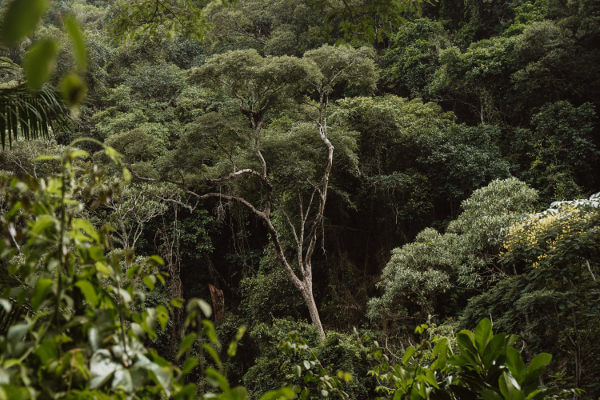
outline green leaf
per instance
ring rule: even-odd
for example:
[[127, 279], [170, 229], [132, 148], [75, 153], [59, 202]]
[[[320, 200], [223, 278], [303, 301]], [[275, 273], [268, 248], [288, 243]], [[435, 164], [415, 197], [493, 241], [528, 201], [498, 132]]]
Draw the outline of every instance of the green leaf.
[[190, 333], [184, 337], [180, 344], [178, 352], [176, 356], [177, 360], [178, 359], [184, 354], [188, 351], [188, 350], [193, 344], [197, 337], [195, 333]]
[[427, 324], [421, 324], [415, 328], [415, 333], [417, 334], [421, 334], [426, 331], [429, 327]]
[[527, 400], [531, 400], [537, 398], [540, 394], [544, 393], [542, 390], [538, 389], [535, 390], [529, 393], [525, 399]]
[[36, 162], [41, 161], [53, 161], [60, 160], [61, 158], [60, 156], [56, 155], [42, 155], [35, 157], [32, 161]]
[[163, 330], [165, 329], [169, 319], [169, 315], [168, 311], [165, 306], [159, 304], [156, 308], [156, 313], [157, 319], [158, 319], [161, 326], [161, 329]]
[[98, 328], [95, 326], [93, 326], [89, 329], [88, 334], [88, 340], [92, 348], [92, 350], [96, 351], [100, 346], [100, 337]]
[[174, 298], [172, 299], [171, 299], [170, 303], [173, 307], [178, 308], [182, 308], [183, 304], [183, 299], [179, 298]]
[[39, 90], [42, 86], [50, 77], [55, 67], [57, 54], [58, 54], [58, 45], [53, 39], [44, 39], [37, 42], [29, 49], [24, 58], [23, 67], [28, 86], [35, 91]]
[[14, 343], [22, 340], [29, 328], [29, 325], [24, 323], [19, 323], [21, 324], [12, 325], [8, 330], [6, 337], [9, 341]]
[[234, 357], [237, 351], [237, 345], [238, 345], [237, 341], [232, 341], [229, 345], [227, 352], [228, 356], [230, 357]]
[[165, 366], [160, 366], [154, 363], [151, 363], [151, 368], [149, 368], [156, 380], [161, 386], [164, 390], [168, 398], [170, 395], [170, 390], [172, 379], [172, 373], [171, 369]]
[[342, 371], [338, 371], [337, 374], [337, 376], [345, 382], [347, 383], [352, 381], [353, 377], [351, 373]]
[[48, 215], [40, 215], [36, 220], [34, 224], [31, 229], [31, 232], [37, 235], [41, 235], [41, 233], [49, 227], [55, 224], [56, 220], [52, 217]]
[[138, 323], [131, 323], [130, 327], [131, 333], [130, 335], [133, 335], [138, 338], [138, 339], [143, 337], [145, 332], [144, 327], [142, 327], [142, 325]]
[[193, 383], [189, 383], [182, 388], [177, 391], [173, 396], [173, 400], [186, 399], [195, 399], [199, 398], [197, 395], [197, 385]]
[[87, 65], [87, 51], [85, 41], [80, 26], [76, 19], [72, 16], [67, 16], [64, 21], [64, 27], [66, 32], [69, 36], [71, 40], [76, 63], [78, 68], [80, 72], [85, 72]]
[[306, 388], [303, 388], [300, 394], [300, 398], [303, 400], [304, 400], [308, 399], [310, 394], [309, 390], [305, 387]]
[[102, 276], [107, 277], [111, 275], [112, 275], [113, 271], [112, 267], [111, 267], [102, 261], [97, 261], [95, 264], [96, 269]]
[[496, 392], [489, 389], [485, 389], [480, 393], [481, 395], [483, 400], [503, 400], [503, 397], [499, 394]]
[[121, 388], [128, 392], [132, 392], [134, 389], [133, 379], [129, 370], [124, 368], [120, 366], [120, 367], [116, 369], [113, 379], [112, 384], [112, 389]]
[[83, 158], [87, 158], [90, 157], [90, 153], [84, 150], [78, 149], [73, 149], [68, 151], [68, 154], [71, 159]]
[[448, 354], [448, 338], [443, 338], [438, 340], [435, 345], [433, 351], [433, 356], [437, 358], [432, 364], [431, 369], [442, 369], [446, 367], [446, 365]]
[[80, 76], [74, 73], [69, 73], [62, 78], [58, 86], [59, 90], [63, 99], [67, 105], [72, 106], [76, 106], [82, 103], [85, 99], [87, 95], [87, 87], [83, 81]]
[[109, 157], [112, 161], [117, 162], [122, 158], [122, 155], [116, 150], [112, 147], [108, 146], [105, 146], [104, 149], [105, 154]]
[[36, 348], [35, 353], [39, 358], [42, 364], [42, 365], [46, 365], [51, 362], [58, 358], [58, 353], [57, 342], [52, 338], [47, 338], [42, 341], [42, 343]]
[[287, 400], [296, 398], [296, 394], [292, 388], [288, 387], [284, 387], [278, 390], [269, 391], [262, 395], [259, 400]]
[[140, 271], [141, 267], [141, 265], [139, 264], [134, 264], [136, 265], [132, 265], [127, 269], [126, 273], [126, 277], [129, 279], [133, 279], [138, 277], [138, 272]]
[[117, 288], [112, 289], [118, 294], [125, 304], [126, 303], [131, 303], [132, 299], [131, 294], [126, 290], [122, 288], [117, 289]]
[[53, 280], [45, 278], [39, 278], [36, 282], [30, 304], [33, 309], [37, 310], [41, 304], [45, 299], [48, 293], [52, 289]]
[[242, 338], [247, 329], [247, 327], [243, 325], [238, 329], [238, 331], [234, 339], [229, 345], [227, 353], [229, 357], [234, 357], [237, 351], [238, 343]]
[[475, 342], [478, 350], [481, 355], [484, 351], [487, 345], [492, 338], [493, 334], [492, 333], [492, 328], [490, 320], [488, 318], [484, 318], [479, 322], [474, 331], [475, 338]]
[[519, 336], [514, 334], [510, 334], [509, 336], [508, 334], [507, 345], [508, 346], [514, 346], [518, 340]]
[[49, 4], [47, 0], [13, 0], [8, 7], [1, 24], [0, 33], [0, 41], [7, 46], [13, 46], [17, 44], [27, 35], [31, 34], [34, 30], [47, 9]]
[[530, 363], [527, 369], [526, 374], [525, 380], [527, 383], [531, 382], [536, 381], [541, 373], [545, 370], [546, 366], [550, 363], [552, 359], [552, 355], [548, 353], [540, 353], [533, 358]]
[[190, 372], [197, 366], [199, 362], [197, 358], [194, 357], [190, 357], [186, 359], [182, 368], [182, 374], [186, 374]]
[[222, 391], [226, 392], [230, 390], [230, 386], [226, 378], [221, 374], [213, 368], [207, 368], [206, 371], [206, 375], [210, 383], [214, 386], [218, 386], [220, 387]]
[[79, 218], [74, 218], [71, 223], [72, 230], [80, 230], [84, 232], [97, 243], [100, 242], [100, 238], [95, 228], [91, 223], [91, 222], [85, 219]]
[[403, 356], [402, 360], [402, 364], [406, 366], [411, 357], [415, 354], [416, 350], [414, 346], [411, 346], [407, 348], [404, 355]]
[[209, 344], [205, 344], [204, 343], [203, 348], [210, 356], [217, 366], [219, 368], [223, 367], [219, 356], [215, 349]]
[[143, 278], [143, 283], [147, 286], [150, 291], [154, 290], [156, 278], [154, 275], [148, 275]]
[[[462, 330], [456, 334], [456, 339], [458, 347], [460, 351], [460, 356], [462, 357], [463, 361], [473, 365], [477, 363], [477, 350], [474, 344], [474, 335], [472, 331], [466, 330]], [[456, 360], [455, 356], [452, 360]]]
[[154, 329], [156, 318], [155, 319], [156, 314], [155, 309], [151, 308], [147, 308], [144, 317], [143, 321], [139, 324], [143, 331], [147, 333], [152, 340], [154, 340], [158, 337]]
[[0, 305], [4, 309], [5, 313], [9, 314], [12, 308], [12, 305], [9, 300], [2, 298], [0, 298]]
[[514, 348], [509, 346], [506, 351], [507, 361], [506, 359], [506, 364], [511, 374], [519, 385], [522, 383], [525, 377], [525, 365], [523, 361], [520, 353]]
[[552, 359], [552, 355], [548, 353], [541, 353], [537, 355], [531, 360], [531, 361], [528, 368], [530, 370], [537, 370], [541, 368], [545, 368], [551, 361]]
[[98, 297], [93, 285], [89, 281], [85, 280], [79, 280], [75, 285], [80, 289], [84, 296], [86, 300], [91, 306], [96, 307], [98, 302]]
[[237, 386], [232, 389], [229, 393], [226, 393], [231, 397], [228, 397], [232, 400], [247, 400], [248, 398], [248, 394], [247, 390], [243, 387], [241, 386]]
[[206, 334], [208, 338], [211, 343], [216, 344], [218, 343], [218, 340], [216, 332], [214, 326], [211, 322], [207, 320], [203, 320], [202, 323], [204, 327], [204, 331]]
[[439, 387], [434, 375], [434, 372], [430, 369], [428, 369], [424, 375], [423, 373], [423, 375], [425, 382], [429, 383], [429, 384], [437, 389], [439, 389]]
[[523, 400], [525, 397], [518, 386], [514, 378], [505, 372], [498, 379], [499, 388], [505, 400]]
[[490, 368], [493, 364], [503, 352], [503, 350], [506, 340], [506, 336], [503, 332], [494, 336], [488, 344], [483, 352], [482, 360], [486, 368]]
[[161, 266], [163, 266], [164, 265], [164, 261], [161, 257], [156, 255], [153, 255], [149, 257], [150, 260]]
[[210, 318], [212, 314], [212, 310], [209, 304], [205, 301], [201, 299], [194, 298], [189, 301], [187, 306], [188, 312], [194, 312], [196, 308], [197, 309], [200, 309], [203, 314], [206, 318]]
[[127, 183], [131, 182], [132, 177], [131, 173], [128, 168], [124, 167], [122, 170], [123, 180]]
[[236, 341], [240, 341], [243, 337], [247, 329], [248, 328], [244, 325], [243, 325], [238, 328], [238, 332], [236, 334], [235, 339]]

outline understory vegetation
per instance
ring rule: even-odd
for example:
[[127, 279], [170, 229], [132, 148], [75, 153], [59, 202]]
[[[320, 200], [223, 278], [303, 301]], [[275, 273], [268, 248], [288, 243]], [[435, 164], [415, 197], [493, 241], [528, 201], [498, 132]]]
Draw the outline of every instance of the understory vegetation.
[[426, 399], [461, 400], [600, 399], [600, 124], [600, 4], [593, 0], [322, 0], [9, 0], [0, 5], [0, 399]]

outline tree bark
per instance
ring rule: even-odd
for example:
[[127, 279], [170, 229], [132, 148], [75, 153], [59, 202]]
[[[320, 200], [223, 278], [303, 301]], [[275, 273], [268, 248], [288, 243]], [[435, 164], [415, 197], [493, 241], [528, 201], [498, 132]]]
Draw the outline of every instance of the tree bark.
[[[280, 242], [277, 232], [268, 217], [265, 221], [270, 231], [272, 240], [276, 250], [277, 256], [287, 273], [292, 282], [301, 293], [305, 303], [308, 309], [312, 324], [317, 327], [321, 340], [325, 339], [325, 333], [320, 318], [317, 306], [314, 297], [312, 287], [312, 269], [310, 264], [299, 263], [299, 265], [302, 275], [302, 281], [295, 273], [289, 263]], [[301, 243], [298, 251], [301, 252]]]
[[305, 284], [308, 283], [307, 287], [301, 290], [303, 297], [309, 311], [310, 316], [312, 324], [316, 326], [318, 330], [321, 340], [325, 340], [325, 334], [320, 318], [317, 306], [314, 297], [312, 289], [312, 282], [305, 282]]

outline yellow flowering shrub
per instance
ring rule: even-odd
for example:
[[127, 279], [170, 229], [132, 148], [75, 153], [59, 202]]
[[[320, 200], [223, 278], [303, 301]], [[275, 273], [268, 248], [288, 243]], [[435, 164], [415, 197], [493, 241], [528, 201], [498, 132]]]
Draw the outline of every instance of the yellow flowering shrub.
[[590, 261], [598, 252], [600, 233], [600, 192], [587, 199], [557, 202], [553, 203], [550, 208], [542, 212], [530, 215], [525, 219], [514, 224], [507, 229], [503, 244], [502, 258], [509, 262], [517, 259], [528, 262], [535, 268], [551, 262], [568, 263], [575, 262], [580, 263], [585, 261], [589, 265]]

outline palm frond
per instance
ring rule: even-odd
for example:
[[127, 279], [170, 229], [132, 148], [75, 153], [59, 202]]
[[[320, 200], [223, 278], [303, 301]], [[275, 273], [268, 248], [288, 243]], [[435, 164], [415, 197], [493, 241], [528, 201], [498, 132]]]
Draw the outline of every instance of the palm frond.
[[20, 135], [26, 139], [45, 138], [49, 137], [49, 132], [59, 124], [67, 123], [69, 119], [68, 111], [63, 104], [55, 90], [47, 86], [43, 87], [39, 92], [30, 92], [25, 84], [12, 87], [0, 88], [0, 140], [4, 149], [8, 138], [9, 146]]
[[[12, 81], [5, 83], [0, 83], [0, 141], [4, 150], [7, 139], [10, 145], [20, 136], [28, 140], [32, 139], [49, 137], [49, 133], [60, 124], [66, 124], [69, 120], [69, 114], [58, 94], [52, 87], [44, 86], [39, 92], [31, 92], [24, 83], [17, 81]], [[18, 66], [4, 58], [0, 58], [0, 73], [18, 73]]]

